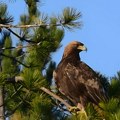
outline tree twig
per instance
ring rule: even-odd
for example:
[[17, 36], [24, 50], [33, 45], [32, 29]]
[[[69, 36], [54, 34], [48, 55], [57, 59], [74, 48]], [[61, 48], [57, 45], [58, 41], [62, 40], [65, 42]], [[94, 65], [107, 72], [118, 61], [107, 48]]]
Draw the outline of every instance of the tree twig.
[[63, 103], [67, 108], [69, 110], [72, 106], [69, 104], [64, 100], [57, 95], [52, 92], [46, 88], [45, 87], [41, 87], [40, 89], [51, 96]]
[[16, 57], [6, 55], [2, 53], [0, 53], [1, 56], [7, 57], [17, 62], [25, 67], [30, 68], [32, 66], [28, 66], [23, 63], [15, 58]]
[[10, 25], [6, 24], [8, 25], [2, 24], [0, 24], [0, 28], [4, 27], [5, 28], [26, 28], [37, 27], [41, 27], [54, 26], [63, 26], [61, 25], [65, 23], [60, 22], [62, 23], [54, 24], [40, 24], [26, 25], [16, 25], [8, 24]]
[[15, 47], [6, 47], [0, 48], [0, 50], [10, 49], [14, 49], [19, 48], [19, 49], [26, 48], [33, 46], [38, 46], [42, 43], [41, 42], [37, 42], [39, 43], [29, 44], [25, 46], [21, 46], [21, 44], [19, 47], [19, 45]]
[[20, 39], [20, 41], [25, 41], [29, 43], [37, 43], [35, 41], [24, 39], [26, 38], [22, 37], [9, 28], [5, 28], [8, 30], [14, 35]]

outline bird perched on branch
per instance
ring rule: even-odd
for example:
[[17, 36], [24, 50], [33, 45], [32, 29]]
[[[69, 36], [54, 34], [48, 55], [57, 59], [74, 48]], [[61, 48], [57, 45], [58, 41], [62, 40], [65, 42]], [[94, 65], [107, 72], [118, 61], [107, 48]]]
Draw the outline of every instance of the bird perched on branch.
[[100, 101], [104, 101], [107, 100], [107, 94], [105, 90], [97, 73], [90, 67], [80, 59], [79, 53], [83, 51], [87, 51], [87, 49], [82, 42], [73, 41], [66, 46], [64, 52], [62, 59], [58, 65], [55, 71], [53, 72], [53, 76], [55, 80], [57, 86], [60, 92], [66, 96], [74, 105], [79, 107], [80, 109], [85, 107], [88, 102], [90, 102], [96, 105], [98, 105]]

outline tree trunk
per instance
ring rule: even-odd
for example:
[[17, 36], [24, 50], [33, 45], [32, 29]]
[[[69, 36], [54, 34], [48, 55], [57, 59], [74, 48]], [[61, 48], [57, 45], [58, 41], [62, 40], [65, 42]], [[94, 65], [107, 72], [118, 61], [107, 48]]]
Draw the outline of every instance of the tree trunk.
[[3, 101], [4, 95], [3, 91], [4, 93], [4, 89], [1, 85], [0, 87], [0, 120], [5, 120], [4, 115], [4, 104], [3, 106], [4, 100]]
[[[0, 86], [0, 120], [5, 120], [4, 111], [4, 104], [3, 106], [4, 100], [4, 87], [2, 86]], [[1, 66], [1, 59], [0, 62], [0, 73], [2, 71]]]

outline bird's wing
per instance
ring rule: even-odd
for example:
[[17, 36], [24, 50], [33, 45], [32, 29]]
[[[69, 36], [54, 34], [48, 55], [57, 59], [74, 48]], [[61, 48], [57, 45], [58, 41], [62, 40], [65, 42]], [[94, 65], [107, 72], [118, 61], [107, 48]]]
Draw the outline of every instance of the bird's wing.
[[79, 67], [80, 69], [78, 70], [82, 71], [82, 75], [84, 76], [84, 78], [87, 90], [88, 96], [88, 98], [92, 101], [97, 104], [101, 101], [105, 101], [107, 99], [106, 94], [104, 88], [101, 83], [101, 81], [98, 75], [99, 74], [95, 74], [97, 73], [85, 63], [84, 62], [80, 62]]
[[69, 80], [71, 87], [75, 89], [74, 91], [76, 92], [76, 97], [77, 95], [84, 96], [86, 97], [84, 98], [88, 98], [90, 101], [95, 103], [96, 104], [101, 101], [105, 99], [106, 96], [105, 93], [103, 86], [101, 84], [100, 80], [97, 75], [95, 71], [86, 64], [83, 62], [81, 62], [77, 65], [79, 66], [70, 65], [72, 64], [67, 64], [66, 68], [65, 69], [65, 74]]

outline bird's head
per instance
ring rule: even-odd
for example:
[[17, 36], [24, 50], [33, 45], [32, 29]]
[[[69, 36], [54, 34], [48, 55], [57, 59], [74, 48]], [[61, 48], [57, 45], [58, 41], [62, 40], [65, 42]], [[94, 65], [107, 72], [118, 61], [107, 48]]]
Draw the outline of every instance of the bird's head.
[[63, 58], [64, 58], [72, 54], [79, 54], [79, 52], [83, 51], [87, 51], [87, 49], [83, 43], [77, 41], [73, 41], [71, 42], [66, 46], [64, 51]]

